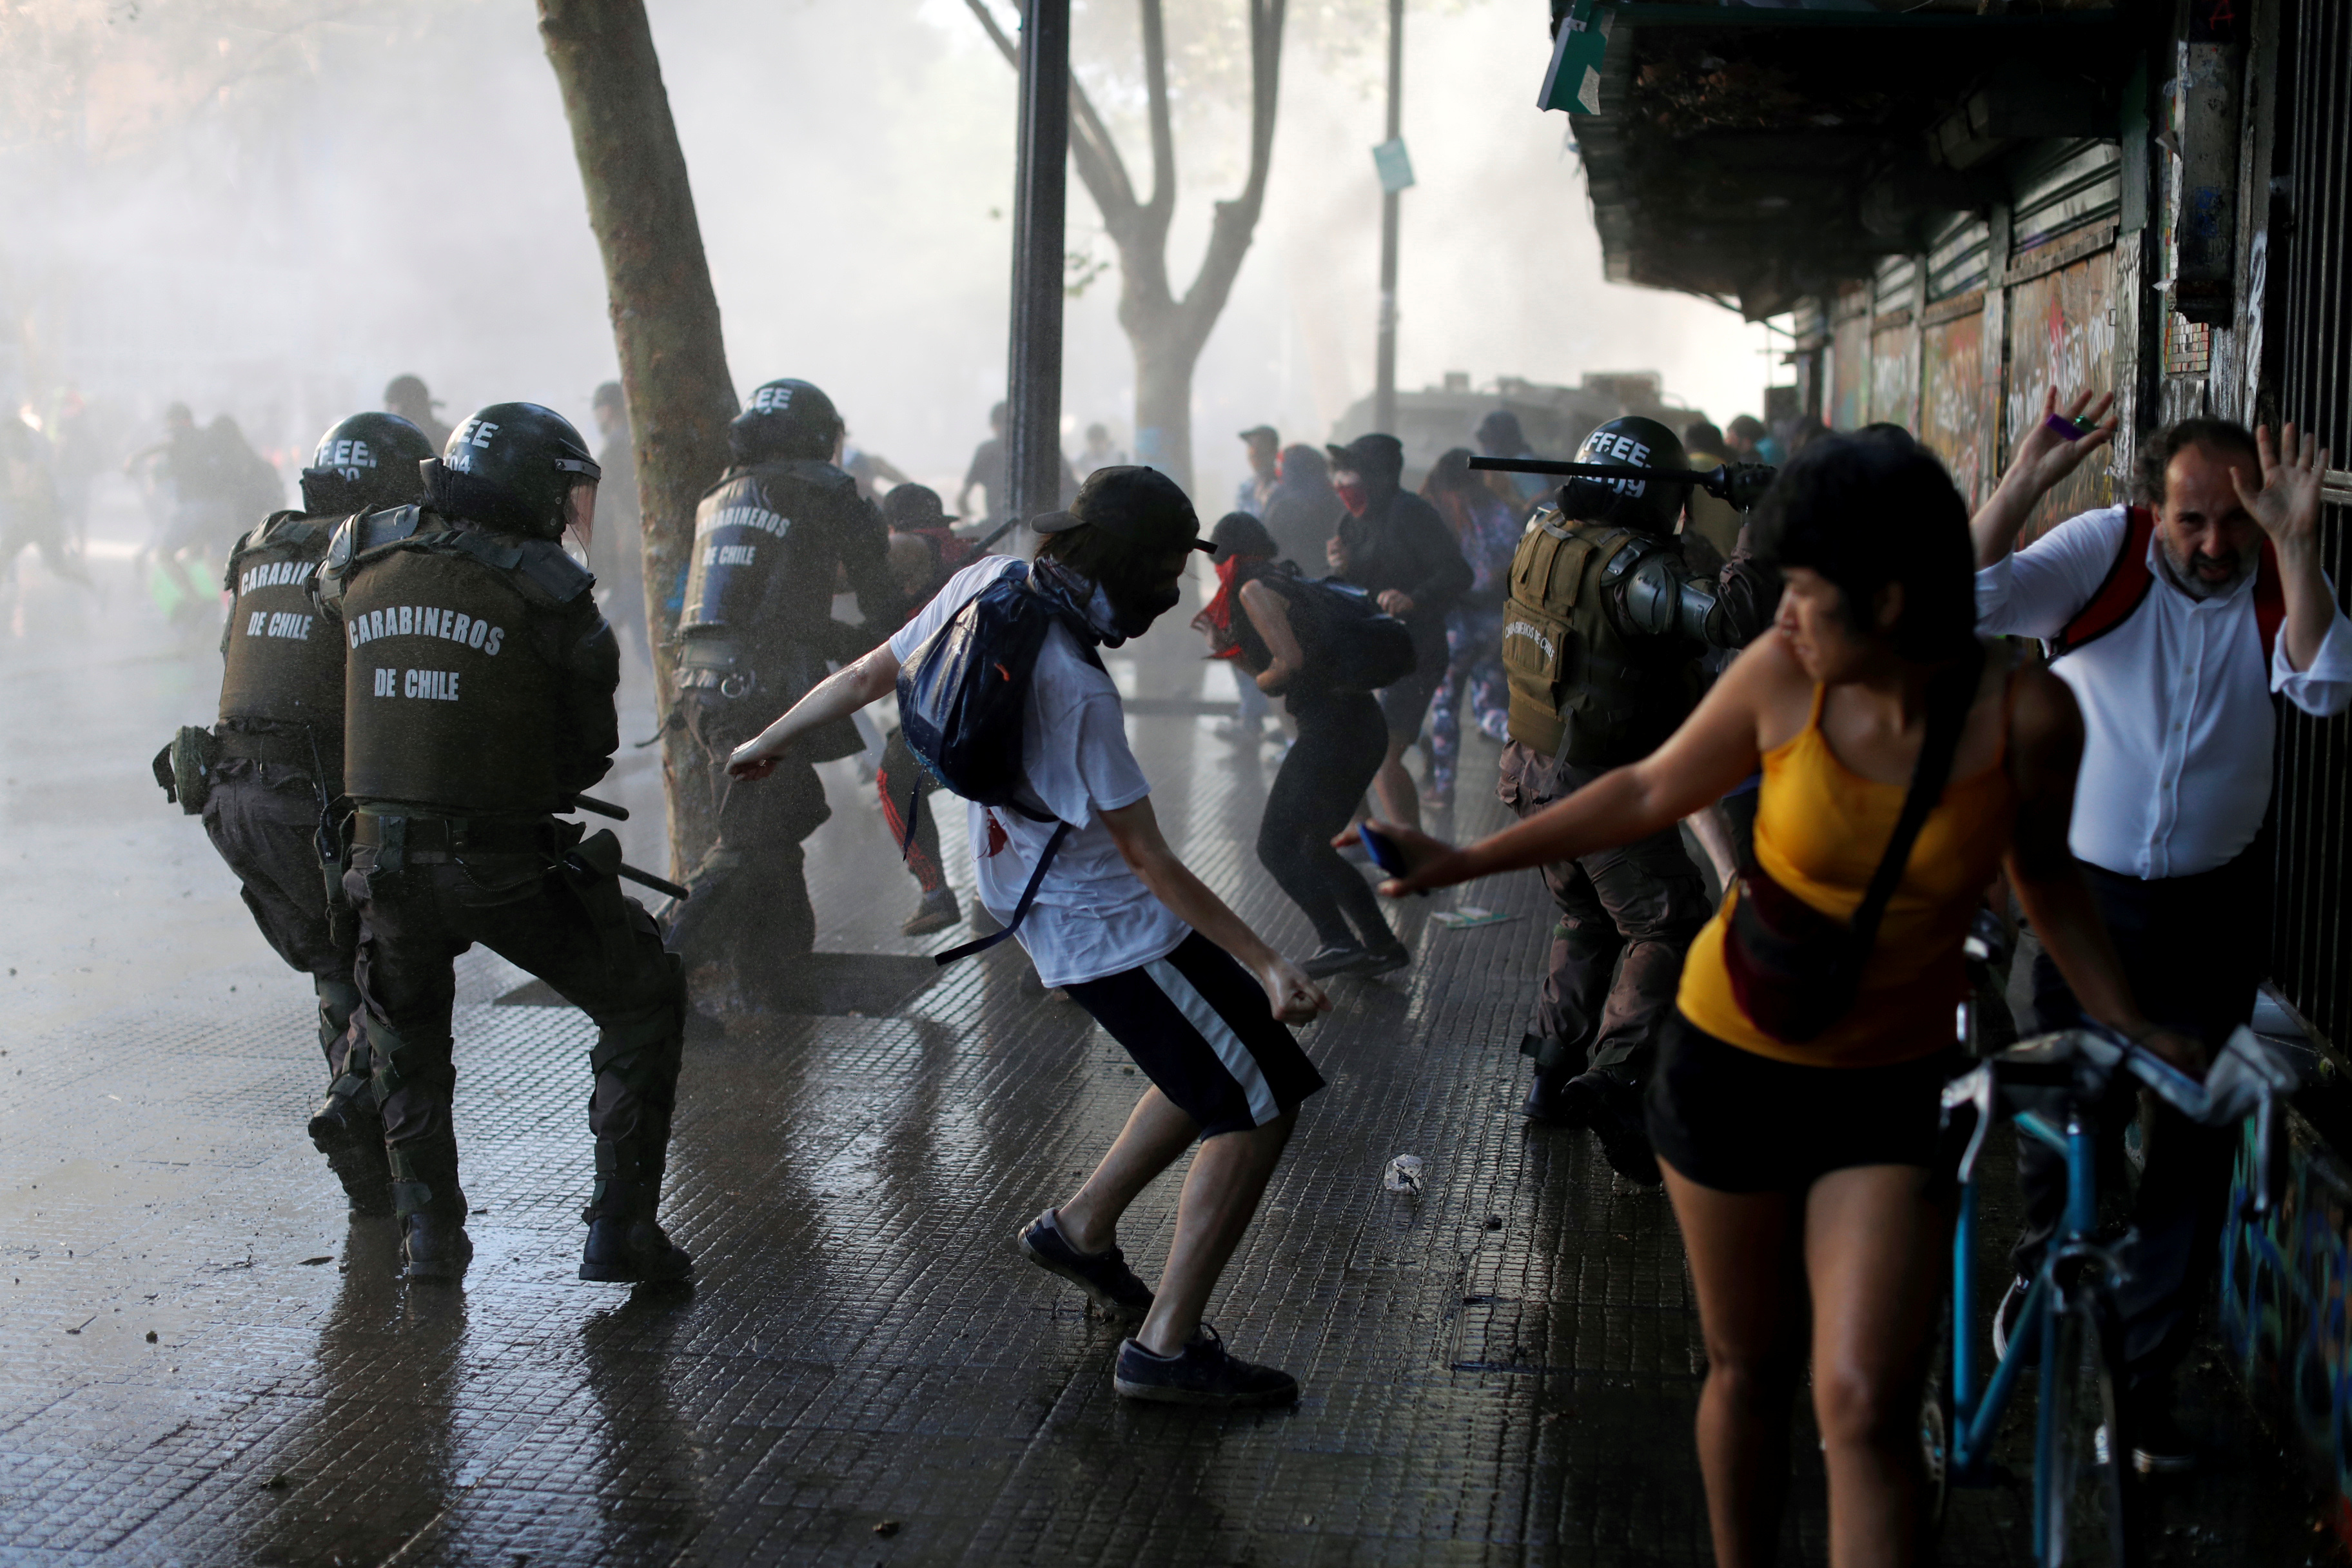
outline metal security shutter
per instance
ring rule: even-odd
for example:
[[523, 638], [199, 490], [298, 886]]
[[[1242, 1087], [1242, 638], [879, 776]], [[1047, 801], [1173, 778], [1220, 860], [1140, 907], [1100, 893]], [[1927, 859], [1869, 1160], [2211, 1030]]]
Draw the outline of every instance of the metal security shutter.
[[[2286, 153], [2293, 230], [2272, 233], [2282, 416], [2315, 428], [2339, 465], [2352, 466], [2352, 8], [2338, 0], [2299, 0], [2286, 8], [2279, 132]], [[2311, 719], [2283, 704], [2275, 816], [2278, 843], [2273, 936], [2274, 978], [2294, 1005], [2338, 1047], [2352, 1047], [2352, 924], [2347, 918], [2347, 873], [2352, 865], [2352, 719]], [[2336, 503], [2323, 510], [2324, 564], [2340, 594], [2352, 581], [2352, 553], [2346, 546], [2352, 509]]]
[[1990, 226], [1982, 216], [1972, 214], [1955, 214], [1930, 233], [1927, 260], [1928, 271], [1927, 300], [1931, 304], [1982, 289], [1986, 285], [1990, 260]]
[[2121, 215], [2121, 153], [2114, 141], [2050, 142], [2017, 163], [2011, 177], [2013, 208], [2011, 255], [2018, 258], [2099, 224], [2112, 230]]

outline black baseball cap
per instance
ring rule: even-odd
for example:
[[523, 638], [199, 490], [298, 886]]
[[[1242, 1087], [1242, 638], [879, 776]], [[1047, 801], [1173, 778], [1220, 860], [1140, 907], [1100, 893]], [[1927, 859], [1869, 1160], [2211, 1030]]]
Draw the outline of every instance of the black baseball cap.
[[1097, 468], [1088, 475], [1067, 510], [1049, 512], [1028, 521], [1028, 526], [1038, 534], [1060, 533], [1082, 525], [1095, 526], [1124, 542], [1139, 547], [1188, 548], [1213, 553], [1214, 545], [1200, 538], [1199, 519], [1187, 495], [1172, 479], [1148, 466], [1122, 465]]

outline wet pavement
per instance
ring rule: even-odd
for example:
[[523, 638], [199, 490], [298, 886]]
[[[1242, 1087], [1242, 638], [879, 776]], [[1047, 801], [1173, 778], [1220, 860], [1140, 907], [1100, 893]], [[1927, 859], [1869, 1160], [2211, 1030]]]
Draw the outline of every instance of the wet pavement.
[[[1451, 931], [1429, 920], [1453, 895], [1400, 910], [1416, 963], [1382, 982], [1339, 981], [1337, 1010], [1303, 1037], [1327, 1079], [1210, 1311], [1236, 1351], [1293, 1371], [1305, 1389], [1297, 1410], [1222, 1416], [1123, 1405], [1108, 1387], [1116, 1332], [1013, 1250], [1015, 1229], [1067, 1191], [1117, 1131], [1142, 1080], [1079, 1009], [1043, 993], [1013, 945], [938, 973], [920, 956], [968, 935], [898, 936], [916, 895], [850, 763], [825, 770], [835, 813], [811, 861], [825, 963], [808, 1013], [688, 1046], [664, 1220], [698, 1260], [691, 1288], [588, 1287], [573, 1279], [589, 1175], [587, 1024], [484, 952], [461, 961], [457, 1119], [478, 1255], [462, 1289], [399, 1284], [391, 1222], [352, 1223], [300, 1127], [321, 1087], [305, 984], [268, 954], [196, 824], [163, 804], [146, 763], [173, 724], [208, 718], [218, 665], [201, 629], [175, 637], [115, 563], [103, 605], [46, 580], [27, 563], [0, 643], [6, 1031], [0, 1050], [0, 1561], [167, 1563], [1695, 1563], [1709, 1560], [1689, 1426], [1702, 1363], [1680, 1247], [1662, 1196], [1617, 1180], [1585, 1137], [1527, 1131], [1512, 1113], [1524, 1083], [1517, 1051], [1550, 918], [1531, 876], [1466, 893], [1509, 921]], [[1110, 661], [1137, 702], [1130, 727], [1172, 844], [1252, 921], [1294, 953], [1313, 944], [1249, 850], [1273, 753], [1237, 752], [1197, 710], [1231, 689], [1181, 638], [1156, 638], [1157, 658]], [[2317, 1542], [2309, 1500], [2212, 1370], [2199, 1389], [2230, 1457], [2168, 1495], [2160, 1559], [2303, 1563]], [[1999, 1488], [1958, 1494], [1942, 1543], [1947, 1563], [2022, 1562], [2023, 1493]], [[1825, 1559], [1820, 1469], [1807, 1437], [1785, 1557]], [[1175, 1179], [1139, 1202], [1120, 1238], [1147, 1279], [1163, 1258]], [[659, 866], [651, 766], [635, 752], [608, 793], [636, 806], [632, 858]], [[1459, 829], [1482, 832], [1501, 814], [1475, 786], [1494, 752], [1471, 740]], [[1386, 1192], [1381, 1169], [1402, 1152], [1426, 1162], [1420, 1194]], [[948, 862], [967, 888], [958, 813], [947, 813]], [[648, 730], [635, 689], [625, 738]]]

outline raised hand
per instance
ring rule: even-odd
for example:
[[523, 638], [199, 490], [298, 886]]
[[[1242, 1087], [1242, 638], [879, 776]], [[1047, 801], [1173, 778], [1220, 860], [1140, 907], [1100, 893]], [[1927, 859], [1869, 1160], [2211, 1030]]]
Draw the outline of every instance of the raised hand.
[[2231, 479], [2241, 502], [2275, 544], [2283, 549], [2309, 545], [2316, 541], [2324, 477], [2332, 453], [2317, 447], [2315, 436], [2299, 435], [2294, 423], [2284, 424], [2280, 439], [2275, 444], [2268, 426], [2258, 427], [2256, 436], [2262, 470], [2259, 485], [2250, 488], [2242, 469], [2231, 468]]
[[2077, 394], [2063, 410], [2064, 417], [2086, 432], [2072, 441], [2050, 426], [2050, 418], [2060, 412], [2055, 385], [2045, 391], [2041, 419], [2022, 434], [2010, 467], [2009, 476], [2028, 485], [2034, 495], [2044, 494], [2067, 478], [2095, 451], [2113, 441], [2120, 422], [2111, 415], [2114, 394], [2101, 395], [2095, 404], [2089, 391]]

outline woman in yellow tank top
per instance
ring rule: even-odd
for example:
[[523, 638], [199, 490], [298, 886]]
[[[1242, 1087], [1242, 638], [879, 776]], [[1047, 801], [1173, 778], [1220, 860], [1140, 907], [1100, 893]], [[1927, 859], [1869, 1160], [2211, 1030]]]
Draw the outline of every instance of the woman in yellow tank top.
[[[1940, 1085], [1957, 1070], [1953, 1017], [1965, 986], [1960, 944], [1995, 871], [2004, 866], [2041, 939], [2092, 1015], [2189, 1064], [2195, 1045], [2150, 1031], [2134, 1005], [2066, 842], [2082, 731], [2071, 694], [2054, 677], [1994, 651], [1983, 660], [1947, 782], [1908, 858], [1849, 1008], [1815, 1037], [1784, 1041], [1751, 1020], [1736, 995], [1724, 952], [1735, 893], [1694, 942], [1647, 1094], [1647, 1120], [1691, 1264], [1709, 1363], [1696, 1428], [1717, 1563], [1731, 1568], [1770, 1562], [1778, 1538], [1792, 1403], [1809, 1360], [1830, 1478], [1832, 1563], [1905, 1563], [1916, 1553], [1919, 1407], [1952, 1216], [1930, 1181]], [[1397, 895], [1592, 853], [1668, 827], [1761, 768], [1755, 862], [1782, 889], [1842, 925], [1853, 916], [1888, 845], [1927, 732], [1929, 681], [1970, 661], [1975, 606], [1966, 508], [1939, 464], [1906, 442], [1841, 437], [1815, 443], [1786, 468], [1755, 520], [1786, 581], [1777, 623], [1723, 675], [1684, 726], [1647, 760], [1607, 774], [1535, 817], [1460, 850], [1387, 825], [1412, 871], [1383, 889]]]

